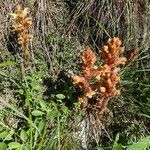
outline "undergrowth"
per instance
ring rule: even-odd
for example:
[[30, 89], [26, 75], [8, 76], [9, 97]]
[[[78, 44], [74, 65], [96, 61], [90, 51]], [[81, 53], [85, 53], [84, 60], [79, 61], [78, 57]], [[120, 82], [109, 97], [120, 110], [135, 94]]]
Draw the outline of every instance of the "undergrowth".
[[[66, 150], [95, 149], [99, 150], [103, 149], [118, 150], [124, 149], [131, 150], [144, 150], [149, 149], [150, 121], [150, 69], [149, 26], [148, 17], [149, 7], [148, 0], [139, 1], [127, 0], [124, 1], [120, 0], [111, 1], [105, 0], [100, 1], [94, 0], [81, 1], [63, 0], [57, 1], [47, 0], [27, 1], [17, 0], [11, 1], [9, 0], [1, 2], [0, 9], [0, 82], [0, 149], [4, 150], [8, 149], [29, 150]], [[121, 90], [121, 95], [113, 98], [108, 105], [108, 110], [102, 121], [94, 110], [89, 113], [85, 112], [78, 100], [79, 92], [77, 88], [73, 85], [72, 78], [75, 74], [81, 74], [80, 65], [80, 56], [84, 48], [88, 46], [95, 50], [96, 57], [99, 50], [104, 44], [108, 38], [118, 36], [122, 40], [125, 47], [125, 56], [130, 56], [130, 49], [136, 49], [137, 54], [135, 59], [126, 64], [121, 70], [120, 74], [121, 78], [120, 83], [117, 88]], [[10, 15], [14, 11], [19, 2], [23, 7], [29, 7], [33, 23], [29, 31], [33, 36], [33, 40], [28, 43], [30, 50], [30, 62], [28, 66], [24, 66], [24, 58], [15, 34], [12, 34], [11, 29], [12, 21]], [[101, 58], [98, 58], [98, 65], [102, 64]]]

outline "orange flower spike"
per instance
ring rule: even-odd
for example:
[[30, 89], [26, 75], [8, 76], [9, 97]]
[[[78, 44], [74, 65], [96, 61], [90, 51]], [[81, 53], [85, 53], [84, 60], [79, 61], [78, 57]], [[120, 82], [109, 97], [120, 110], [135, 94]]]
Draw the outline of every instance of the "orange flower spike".
[[82, 55], [82, 62], [83, 68], [84, 66], [89, 68], [93, 67], [94, 63], [95, 65], [96, 60], [96, 56], [95, 55], [90, 48], [86, 48]]
[[[16, 31], [18, 34], [18, 45], [19, 43], [21, 47], [23, 52], [24, 52], [24, 54], [25, 58], [29, 59], [29, 53], [28, 42], [32, 39], [32, 35], [28, 34], [30, 26], [32, 25], [32, 18], [28, 17], [29, 12], [29, 8], [25, 8], [23, 9], [19, 4], [16, 8], [15, 13], [13, 13], [11, 14], [12, 18], [14, 21], [13, 25], [12, 26], [13, 30], [11, 31]], [[28, 54], [28, 56], [25, 55]], [[29, 61], [28, 59], [27, 61]]]
[[86, 108], [88, 104], [88, 98], [84, 96], [81, 96], [78, 98], [79, 100], [82, 104], [83, 108]]
[[114, 96], [120, 95], [120, 90], [115, 89], [117, 88], [112, 88], [112, 93], [111, 91], [112, 96], [111, 94], [112, 98]]
[[128, 60], [124, 57], [120, 57], [119, 62], [119, 64], [123, 64], [123, 66], [126, 62]]
[[73, 83], [78, 85], [82, 91], [83, 92], [84, 92], [86, 97], [91, 98], [92, 98], [92, 96], [96, 93], [93, 91], [92, 90], [88, 83], [85, 79], [84, 77], [80, 77], [76, 75], [72, 77], [73, 81]]
[[18, 40], [18, 44], [23, 45], [24, 43], [24, 39], [21, 37], [19, 37]]
[[109, 46], [110, 53], [118, 55], [119, 54], [121, 49], [120, 48], [121, 44], [122, 44], [119, 38], [117, 37], [113, 37], [115, 38], [109, 38], [107, 42], [108, 48]]
[[108, 86], [108, 88], [109, 88], [113, 86], [112, 82], [110, 78], [108, 78], [108, 80], [106, 82]]
[[90, 92], [89, 90], [86, 94], [86, 97], [90, 98], [94, 97], [92, 96], [95, 95], [95, 91], [90, 90]]
[[16, 12], [17, 13], [21, 13], [22, 11], [22, 9], [20, 5], [17, 5], [15, 13]]
[[21, 14], [22, 19], [24, 19], [28, 16], [29, 10], [29, 8], [24, 8]]
[[100, 87], [100, 91], [103, 93], [107, 92], [106, 91], [106, 88], [104, 87]]
[[27, 28], [32, 25], [32, 18], [29, 17], [25, 19], [23, 23], [23, 25]]
[[120, 77], [118, 73], [116, 74], [112, 74], [110, 78], [111, 79], [111, 83], [112, 82], [115, 84], [119, 82], [120, 81]]
[[122, 54], [124, 50], [121, 46], [121, 42], [119, 38], [115, 37], [108, 39], [106, 45], [102, 48], [102, 52], [101, 52], [104, 62], [103, 66], [99, 67], [95, 66], [94, 65], [96, 61], [96, 57], [95, 55], [90, 48], [85, 49], [82, 56], [82, 67], [83, 75], [82, 77], [76, 76], [75, 75], [73, 80], [74, 80], [83, 93], [80, 96], [84, 105], [84, 106], [88, 106], [90, 103], [89, 104], [89, 99], [94, 98], [93, 96], [95, 96], [96, 101], [94, 105], [98, 108], [99, 108], [101, 113], [105, 113], [104, 112], [107, 108], [107, 104], [110, 98], [112, 98], [112, 97], [120, 94], [120, 90], [116, 89], [116, 85], [120, 80], [119, 70], [120, 71], [119, 65], [121, 64], [125, 64], [126, 60], [126, 58], [124, 57], [120, 57], [120, 54]]
[[73, 84], [77, 84], [81, 82], [82, 81], [82, 77], [80, 77], [77, 75], [76, 75], [72, 77], [73, 81]]

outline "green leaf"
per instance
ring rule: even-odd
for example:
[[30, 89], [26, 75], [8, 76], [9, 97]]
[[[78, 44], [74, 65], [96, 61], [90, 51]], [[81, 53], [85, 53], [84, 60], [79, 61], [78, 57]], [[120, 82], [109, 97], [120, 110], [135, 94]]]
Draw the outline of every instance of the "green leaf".
[[26, 131], [22, 129], [20, 133], [20, 136], [23, 141], [26, 141], [28, 138], [27, 132]]
[[5, 137], [4, 141], [9, 141], [13, 139], [12, 137], [14, 133], [14, 131], [12, 129], [6, 137]]
[[34, 134], [34, 143], [33, 147], [35, 147], [35, 144], [36, 146], [38, 139], [37, 141], [39, 134], [37, 131], [37, 129]]
[[0, 133], [0, 138], [6, 138], [9, 134], [9, 132], [5, 131], [4, 131]]
[[46, 118], [50, 120], [53, 120], [54, 118], [52, 111], [48, 109], [46, 112], [47, 114], [46, 113]]
[[37, 83], [36, 82], [32, 82], [31, 87], [32, 85], [32, 90], [36, 90], [34, 91], [40, 90], [41, 86]]
[[38, 125], [38, 127], [40, 130], [41, 132], [43, 130], [45, 123], [43, 120], [41, 120]]
[[136, 143], [127, 147], [127, 150], [146, 150], [146, 147], [147, 149], [150, 145], [150, 136], [148, 136], [146, 137], [141, 139]]
[[30, 146], [27, 144], [22, 144], [21, 146], [21, 150], [30, 150]]
[[4, 62], [0, 63], [0, 67], [4, 67], [16, 64], [16, 62], [6, 61], [8, 62]]
[[146, 114], [138, 114], [145, 117], [146, 117], [150, 119], [150, 116]]
[[41, 116], [45, 114], [44, 112], [37, 110], [35, 110], [30, 113], [34, 116]]
[[12, 142], [8, 144], [9, 149], [17, 149], [21, 147], [20, 143], [16, 142]]
[[56, 97], [56, 98], [61, 99], [59, 100], [65, 99], [65, 95], [61, 94], [57, 94]]
[[46, 101], [40, 100], [40, 102], [39, 102], [42, 110], [45, 111], [47, 111], [47, 106], [45, 102]]
[[0, 143], [0, 150], [7, 150], [7, 145], [5, 143], [1, 142]]
[[113, 149], [111, 150], [122, 150], [122, 148], [121, 144], [118, 143], [119, 139], [119, 133], [118, 133], [115, 138], [115, 141], [113, 145]]
[[61, 108], [64, 113], [67, 114], [68, 110], [68, 109], [64, 104]]
[[122, 148], [121, 144], [118, 144], [114, 146], [113, 149], [114, 150], [122, 150]]
[[4, 129], [1, 125], [0, 128], [0, 132], [4, 130]]

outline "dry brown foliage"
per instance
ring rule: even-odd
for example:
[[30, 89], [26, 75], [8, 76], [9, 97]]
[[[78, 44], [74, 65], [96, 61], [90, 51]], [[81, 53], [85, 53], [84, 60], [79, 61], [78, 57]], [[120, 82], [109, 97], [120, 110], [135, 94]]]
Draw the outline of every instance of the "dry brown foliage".
[[116, 87], [119, 81], [120, 81], [120, 77], [119, 73], [120, 69], [119, 67], [121, 64], [125, 64], [127, 60], [125, 57], [120, 56], [124, 51], [123, 47], [121, 47], [121, 42], [119, 38], [117, 37], [113, 37], [115, 38], [110, 38], [107, 42], [105, 46], [102, 47], [101, 52], [102, 57], [104, 62], [102, 66], [99, 67], [95, 65], [96, 60], [96, 56], [90, 48], [85, 49], [85, 50], [82, 55], [82, 64], [81, 66], [83, 74], [82, 76], [76, 75], [72, 77], [73, 79], [74, 84], [78, 86], [80, 89], [82, 93], [79, 97], [79, 99], [82, 103], [84, 108], [88, 108], [90, 106], [94, 107], [99, 108], [100, 112], [100, 114], [102, 114], [107, 110], [107, 106], [108, 102], [111, 98], [120, 94], [120, 90]]
[[127, 52], [126, 56], [127, 60], [127, 63], [125, 64], [127, 64], [133, 61], [137, 58], [138, 54], [137, 49], [133, 48], [135, 49], [131, 49], [131, 50]]

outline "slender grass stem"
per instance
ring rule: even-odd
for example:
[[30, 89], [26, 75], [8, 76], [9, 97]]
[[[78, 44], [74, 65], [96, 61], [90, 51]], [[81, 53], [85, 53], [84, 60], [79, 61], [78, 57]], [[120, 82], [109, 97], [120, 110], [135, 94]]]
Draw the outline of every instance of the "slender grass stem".
[[58, 150], [61, 150], [60, 135], [60, 119], [58, 114], [57, 119], [57, 129], [58, 141]]
[[38, 149], [39, 150], [43, 149], [42, 148], [43, 143], [44, 145], [44, 140], [46, 133], [46, 124], [44, 127], [43, 135], [42, 133], [42, 138], [39, 144]]

